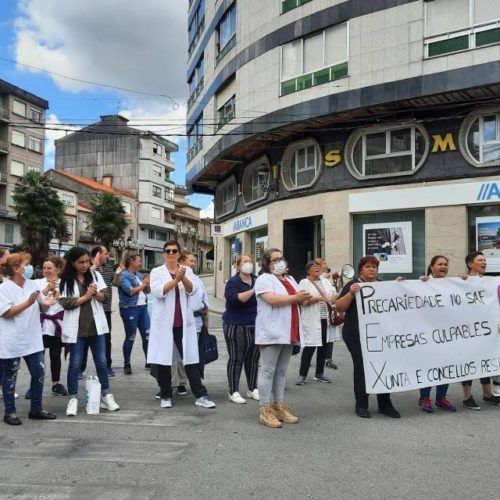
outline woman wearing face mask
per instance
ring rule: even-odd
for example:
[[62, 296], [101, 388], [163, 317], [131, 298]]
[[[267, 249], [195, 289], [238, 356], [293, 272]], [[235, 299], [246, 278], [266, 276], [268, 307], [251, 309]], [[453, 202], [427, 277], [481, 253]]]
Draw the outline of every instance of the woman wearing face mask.
[[[336, 308], [339, 313], [345, 312], [345, 319], [343, 327], [343, 339], [352, 357], [354, 372], [355, 413], [362, 418], [370, 418], [371, 415], [368, 409], [369, 396], [366, 392], [363, 361], [360, 338], [358, 312], [357, 314], [356, 296], [364, 282], [377, 282], [379, 261], [374, 256], [365, 256], [359, 261], [358, 268], [359, 277], [356, 277], [344, 286], [335, 304]], [[392, 418], [400, 418], [400, 414], [392, 404], [390, 394], [377, 394], [378, 406], [378, 412]]]
[[[59, 273], [62, 267], [62, 261], [59, 257], [49, 256], [43, 263], [42, 270], [44, 278], [36, 280], [42, 292], [42, 299], [54, 299], [54, 303], [47, 312], [42, 312], [40, 317], [42, 325], [43, 339], [44, 348], [49, 350], [50, 363], [52, 380], [52, 394], [58, 396], [67, 396], [67, 391], [63, 384], [60, 383], [61, 367], [62, 342], [61, 338], [62, 332], [62, 321], [64, 314], [64, 308], [56, 301], [59, 297]], [[30, 399], [31, 395], [30, 389], [26, 395], [26, 399]]]
[[263, 253], [261, 273], [255, 283], [255, 294], [257, 298], [257, 312], [255, 324], [255, 342], [260, 348], [261, 369], [258, 382], [260, 401], [260, 412], [259, 423], [273, 428], [282, 427], [282, 422], [289, 423], [298, 423], [298, 418], [292, 414], [289, 406], [284, 403], [284, 395], [286, 375], [292, 352], [293, 346], [301, 343], [300, 324], [300, 316], [298, 304], [312, 297], [308, 292], [300, 290], [296, 282], [291, 276], [284, 276], [287, 266], [281, 251], [277, 249], [271, 249]]
[[60, 287], [60, 303], [65, 310], [63, 322], [62, 341], [71, 345], [70, 357], [67, 377], [69, 400], [66, 412], [66, 416], [76, 416], [78, 409], [78, 377], [84, 353], [90, 346], [102, 392], [101, 403], [101, 408], [111, 411], [120, 410], [110, 391], [106, 355], [105, 333], [109, 331], [107, 320], [102, 305], [106, 298], [107, 287], [100, 273], [90, 270], [91, 265], [89, 252], [85, 249], [80, 247], [74, 247], [66, 253], [66, 264], [61, 276]]
[[25, 268], [30, 260], [30, 254], [19, 253], [10, 255], [2, 267], [3, 274], [9, 278], [0, 287], [0, 357], [4, 376], [2, 388], [5, 408], [4, 421], [10, 425], [19, 425], [23, 422], [16, 416], [15, 396], [14, 398], [17, 375], [20, 365], [20, 358], [24, 358], [31, 376], [31, 406], [29, 414], [29, 419], [46, 420], [52, 420], [56, 418], [54, 414], [42, 409], [42, 398], [44, 378], [44, 367], [42, 333], [40, 322], [40, 308], [47, 308], [52, 302], [44, 304], [39, 302], [40, 290], [38, 284], [25, 278]]
[[257, 382], [259, 359], [259, 351], [255, 345], [255, 319], [257, 312], [257, 304], [254, 287], [256, 278], [253, 274], [254, 265], [252, 255], [244, 254], [239, 256], [236, 262], [238, 273], [227, 281], [225, 289], [226, 309], [223, 315], [223, 330], [229, 356], [227, 367], [227, 374], [229, 385], [228, 399], [233, 402], [239, 404], [247, 403], [239, 391], [239, 382], [243, 366], [245, 370], [248, 389], [246, 396], [252, 399], [259, 400], [259, 393], [257, 387]]
[[[448, 274], [449, 262], [448, 258], [442, 255], [435, 255], [431, 260], [427, 270], [427, 275], [420, 278], [423, 282], [433, 279], [445, 278]], [[436, 386], [436, 395], [435, 406], [446, 411], [456, 412], [456, 408], [447, 398], [447, 393], [449, 384], [444, 384]], [[426, 413], [433, 413], [432, 401], [430, 397], [431, 391], [431, 387], [428, 387], [420, 389], [419, 407]]]
[[[468, 271], [467, 277], [477, 276], [481, 277], [485, 274], [487, 265], [486, 260], [482, 252], [475, 251], [468, 254], [465, 259], [465, 263]], [[483, 402], [490, 405], [497, 406], [500, 404], [500, 398], [494, 395], [490, 377], [480, 378], [483, 392]], [[480, 406], [476, 402], [472, 394], [472, 381], [464, 381], [462, 384], [464, 396], [463, 405], [466, 408], [472, 410], [480, 410]]]

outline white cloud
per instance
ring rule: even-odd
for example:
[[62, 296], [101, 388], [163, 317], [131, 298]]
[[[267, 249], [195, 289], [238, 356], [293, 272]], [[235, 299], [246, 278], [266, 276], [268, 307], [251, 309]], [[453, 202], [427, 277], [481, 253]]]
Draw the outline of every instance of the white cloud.
[[214, 218], [214, 203], [212, 200], [205, 208], [201, 210], [200, 215], [201, 218]]
[[[17, 60], [25, 64], [42, 67], [50, 71], [89, 81], [97, 82], [180, 98], [186, 94], [185, 68], [187, 55], [187, 0], [105, 0], [66, 1], [56, 0], [19, 0], [19, 14], [15, 23], [17, 36], [16, 45]], [[87, 84], [53, 76], [55, 83], [63, 90], [75, 92], [96, 88]], [[19, 70], [27, 70], [20, 65]]]

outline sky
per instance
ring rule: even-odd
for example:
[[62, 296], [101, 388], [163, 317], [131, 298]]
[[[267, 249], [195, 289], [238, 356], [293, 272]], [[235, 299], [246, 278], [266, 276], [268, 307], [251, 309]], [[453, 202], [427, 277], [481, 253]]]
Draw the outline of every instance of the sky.
[[[45, 170], [54, 166], [54, 140], [65, 135], [67, 129], [72, 130], [98, 121], [100, 116], [119, 113], [130, 119], [130, 125], [154, 131], [177, 143], [180, 151], [171, 156], [177, 167], [171, 178], [178, 184], [185, 184], [186, 138], [175, 134], [185, 134], [187, 87], [186, 80], [188, 0], [0, 0], [0, 78], [49, 101], [46, 126], [60, 130], [46, 130]], [[205, 210], [203, 215], [213, 216], [212, 197], [194, 194], [190, 198], [192, 204]]]

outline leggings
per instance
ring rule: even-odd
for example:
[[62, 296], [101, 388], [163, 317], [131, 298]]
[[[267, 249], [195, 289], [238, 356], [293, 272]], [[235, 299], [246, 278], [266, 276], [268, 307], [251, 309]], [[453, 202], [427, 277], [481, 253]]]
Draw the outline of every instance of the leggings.
[[[259, 376], [258, 385], [260, 401], [260, 406], [268, 405], [272, 402], [282, 403], [284, 399], [284, 394], [287, 370], [292, 354], [292, 345], [288, 344], [281, 344], [277, 345], [260, 346], [261, 370]], [[271, 394], [274, 398], [271, 402]]]
[[52, 382], [55, 383], [60, 381], [61, 369], [61, 364], [62, 342], [60, 337], [55, 336], [43, 335], [43, 340], [44, 348], [49, 349], [50, 365]]

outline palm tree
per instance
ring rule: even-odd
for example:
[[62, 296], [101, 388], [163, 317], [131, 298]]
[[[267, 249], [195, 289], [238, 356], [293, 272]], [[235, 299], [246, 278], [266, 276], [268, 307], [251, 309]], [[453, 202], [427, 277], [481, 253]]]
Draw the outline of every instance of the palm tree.
[[20, 227], [22, 242], [22, 248], [32, 255], [33, 265], [41, 265], [49, 253], [49, 245], [51, 240], [55, 238], [62, 242], [68, 239], [67, 225], [64, 206], [56, 191], [51, 185], [50, 180], [37, 171], [30, 171], [19, 179], [15, 186], [13, 195], [14, 207]]
[[120, 198], [113, 194], [105, 192], [106, 193], [99, 193], [90, 203], [92, 211], [89, 215], [90, 228], [96, 239], [109, 249], [112, 245], [113, 241], [123, 238], [127, 225], [127, 221], [125, 218], [125, 211]]

